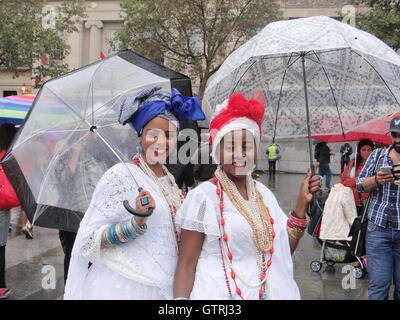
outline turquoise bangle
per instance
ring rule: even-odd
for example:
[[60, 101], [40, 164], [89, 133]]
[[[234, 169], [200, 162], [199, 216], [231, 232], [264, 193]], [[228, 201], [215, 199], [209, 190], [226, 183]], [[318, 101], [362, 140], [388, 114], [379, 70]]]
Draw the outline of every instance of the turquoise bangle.
[[108, 229], [106, 234], [107, 242], [111, 245], [116, 245], [123, 244], [127, 242], [127, 240], [133, 240], [142, 235], [147, 231], [147, 226], [148, 225], [144, 224], [140, 227], [135, 223], [134, 218], [132, 218], [122, 222], [119, 225], [121, 229], [119, 233], [123, 232], [119, 236], [116, 229], [118, 224], [116, 223], [112, 224]]
[[123, 232], [125, 236], [126, 237], [130, 240], [133, 240], [137, 238], [138, 236], [134, 231], [134, 230], [132, 227], [130, 220], [127, 220], [121, 223], [121, 224]]
[[123, 243], [118, 237], [116, 233], [115, 227], [116, 229], [116, 224], [112, 224], [114, 225], [111, 225], [108, 231], [108, 239], [109, 239], [111, 244], [115, 245], [117, 244], [121, 244]]
[[139, 235], [143, 235], [147, 230], [147, 226], [148, 225], [144, 224], [140, 227], [138, 226], [134, 220], [134, 218], [132, 218], [131, 221], [132, 225], [135, 230], [135, 232]]

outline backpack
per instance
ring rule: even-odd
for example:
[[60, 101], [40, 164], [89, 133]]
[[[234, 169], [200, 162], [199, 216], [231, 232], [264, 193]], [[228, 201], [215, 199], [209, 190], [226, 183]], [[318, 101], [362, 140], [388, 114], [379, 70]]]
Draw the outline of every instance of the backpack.
[[[0, 163], [0, 210], [9, 210], [14, 207], [17, 207], [21, 205], [16, 193], [3, 169], [2, 165]], [[0, 159], [4, 156], [5, 152], [6, 151], [2, 151], [1, 153], [0, 151]]]

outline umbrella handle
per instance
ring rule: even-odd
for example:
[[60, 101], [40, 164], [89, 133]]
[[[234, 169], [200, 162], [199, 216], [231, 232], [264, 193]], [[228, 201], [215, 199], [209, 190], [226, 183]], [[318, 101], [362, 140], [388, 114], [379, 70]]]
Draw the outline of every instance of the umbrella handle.
[[142, 217], [147, 217], [151, 216], [154, 210], [154, 208], [149, 208], [147, 212], [148, 213], [142, 213], [132, 208], [129, 203], [128, 200], [124, 200], [123, 203], [124, 206], [126, 210], [130, 213], [135, 216]]

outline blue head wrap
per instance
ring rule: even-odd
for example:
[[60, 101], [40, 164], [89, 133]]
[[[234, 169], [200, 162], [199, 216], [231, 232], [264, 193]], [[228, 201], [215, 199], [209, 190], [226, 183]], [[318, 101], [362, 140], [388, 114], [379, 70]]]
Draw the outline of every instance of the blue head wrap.
[[146, 89], [126, 98], [121, 107], [119, 121], [123, 125], [129, 123], [133, 126], [139, 137], [140, 136], [144, 127], [149, 121], [158, 116], [174, 122], [180, 126], [184, 117], [190, 120], [205, 120], [205, 115], [202, 110], [199, 102], [197, 98], [187, 97], [182, 96], [178, 90], [174, 88], [172, 90], [172, 95], [167, 92], [161, 90], [160, 86], [149, 89]]

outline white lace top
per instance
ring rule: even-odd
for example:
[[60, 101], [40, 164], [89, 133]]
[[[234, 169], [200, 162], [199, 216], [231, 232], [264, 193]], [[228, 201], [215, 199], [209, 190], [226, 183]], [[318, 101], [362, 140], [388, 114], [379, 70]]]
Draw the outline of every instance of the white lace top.
[[[158, 287], [161, 295], [168, 299], [172, 297], [172, 284], [177, 261], [178, 250], [169, 208], [157, 185], [135, 165], [130, 163], [116, 165], [106, 172], [97, 185], [89, 207], [81, 223], [73, 250], [65, 294], [65, 299], [80, 299], [85, 292], [84, 280], [88, 272], [88, 262], [105, 267], [128, 279], [135, 281], [141, 284]], [[142, 236], [125, 244], [114, 246], [110, 248], [100, 250], [101, 236], [104, 230], [112, 224], [133, 217], [123, 206], [123, 201], [128, 200], [133, 207], [139, 186], [151, 193], [156, 203], [156, 207], [152, 215], [147, 219], [147, 232]], [[135, 184], [134, 176], [139, 185]]]
[[[228, 299], [229, 297], [222, 263], [220, 247], [217, 240], [221, 237], [219, 222], [219, 200], [216, 194], [216, 186], [210, 182], [205, 182], [189, 192], [182, 206], [177, 214], [176, 221], [178, 231], [182, 229], [200, 232], [205, 234], [205, 239], [196, 269], [195, 280], [190, 299]], [[233, 266], [237, 275], [237, 281], [245, 299], [258, 299], [260, 286], [252, 287], [250, 286], [259, 283], [259, 272], [257, 264], [257, 251], [252, 236], [252, 230], [247, 221], [234, 206], [225, 192], [224, 195], [224, 208], [225, 229], [227, 233], [229, 245], [233, 255]], [[274, 228], [276, 235], [274, 242], [274, 253], [272, 259], [272, 264], [267, 273], [267, 299], [299, 299], [300, 295], [297, 285], [293, 278], [293, 265], [286, 226], [287, 218], [279, 206], [275, 197], [263, 184], [257, 182], [256, 186], [262, 195], [271, 215], [275, 221]], [[230, 276], [230, 268], [226, 258], [225, 264], [232, 292], [235, 293], [235, 286]]]

